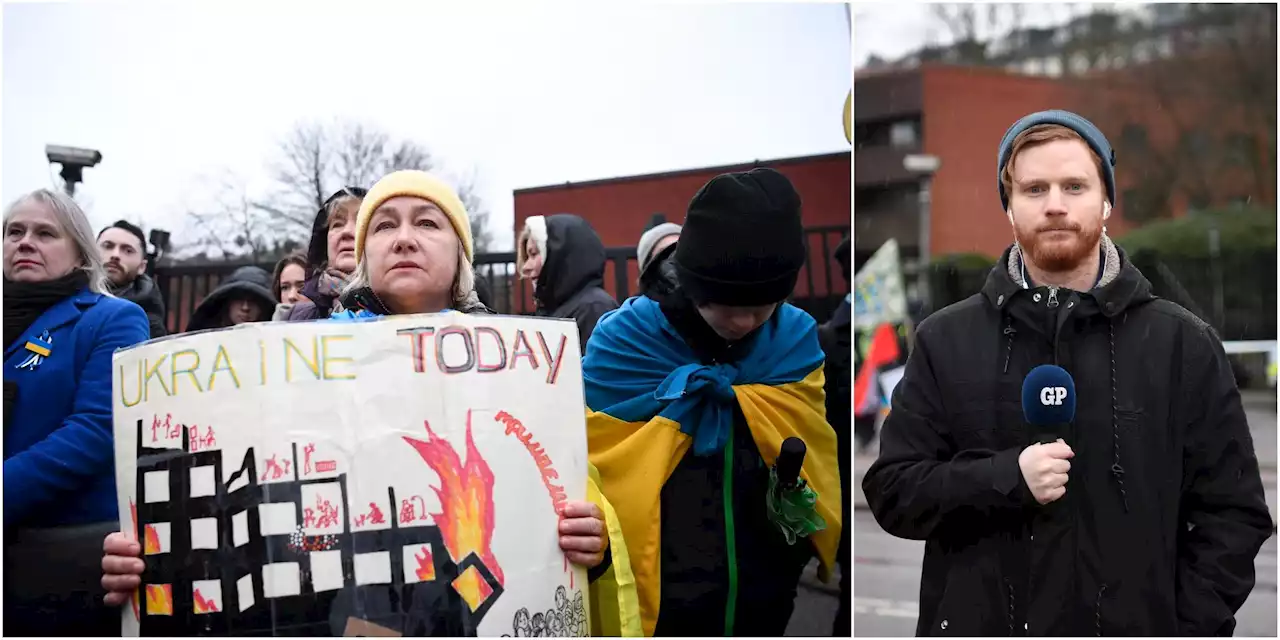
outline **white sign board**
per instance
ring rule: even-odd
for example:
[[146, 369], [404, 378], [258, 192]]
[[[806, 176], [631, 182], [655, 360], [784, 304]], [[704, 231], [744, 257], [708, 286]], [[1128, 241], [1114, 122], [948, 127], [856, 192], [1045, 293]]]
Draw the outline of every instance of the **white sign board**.
[[895, 240], [890, 239], [882, 245], [854, 276], [853, 289], [854, 324], [857, 329], [873, 328], [885, 323], [898, 324], [908, 320], [905, 289], [901, 271], [898, 246]]
[[119, 505], [122, 529], [137, 531], [147, 566], [139, 596], [123, 613], [125, 635], [587, 635], [586, 573], [568, 563], [558, 544], [558, 510], [565, 500], [586, 499], [587, 459], [581, 366], [576, 325], [569, 321], [446, 313], [346, 323], [257, 324], [151, 342], [114, 355], [113, 397]]

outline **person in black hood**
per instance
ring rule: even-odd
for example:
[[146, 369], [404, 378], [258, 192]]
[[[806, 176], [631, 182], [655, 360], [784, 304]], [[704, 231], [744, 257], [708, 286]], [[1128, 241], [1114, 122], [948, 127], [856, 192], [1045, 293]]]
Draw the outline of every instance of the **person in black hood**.
[[145, 236], [142, 229], [124, 220], [120, 220], [100, 231], [97, 241], [109, 281], [109, 289], [111, 294], [139, 305], [147, 315], [150, 327], [150, 337], [154, 339], [167, 335], [165, 324], [166, 312], [162, 294], [152, 278], [146, 274], [147, 264]]
[[[1154, 296], [1149, 282], [1104, 232], [1115, 199], [1114, 156], [1103, 134], [1083, 117], [1060, 110], [1029, 115], [1011, 126], [999, 148], [998, 175], [1001, 200], [1014, 231], [1015, 243], [1004, 252], [980, 293], [934, 313], [918, 326], [915, 342], [881, 434], [881, 452], [862, 480], [867, 502], [878, 523], [893, 536], [926, 541], [917, 629], [918, 635], [1064, 635], [1231, 636], [1237, 612], [1254, 586], [1256, 554], [1273, 532], [1250, 430], [1223, 346], [1212, 328], [1182, 307]], [[1048, 430], [1027, 426], [1019, 401], [1027, 372], [1046, 363], [1064, 368], [1075, 380], [1075, 421]]]
[[601, 316], [619, 307], [615, 298], [602, 288], [606, 256], [603, 244], [597, 234], [585, 220], [569, 213], [547, 216], [533, 216], [527, 219], [517, 247], [517, 269], [522, 279], [533, 281], [537, 315], [574, 319], [578, 326], [581, 347], [584, 353], [589, 338]]
[[186, 329], [189, 332], [228, 327], [239, 324], [268, 320], [276, 303], [270, 288], [271, 275], [259, 267], [245, 266], [237, 269], [199, 304], [192, 314]]

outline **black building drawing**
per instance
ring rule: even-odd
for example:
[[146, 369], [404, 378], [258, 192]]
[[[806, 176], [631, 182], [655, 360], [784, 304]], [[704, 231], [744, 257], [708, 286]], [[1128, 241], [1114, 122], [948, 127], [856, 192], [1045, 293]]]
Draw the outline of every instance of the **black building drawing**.
[[[139, 606], [140, 636], [224, 635], [341, 636], [349, 626], [367, 627], [369, 623], [403, 635], [475, 636], [477, 626], [504, 591], [502, 585], [474, 552], [457, 564], [450, 558], [438, 526], [399, 526], [394, 488], [388, 488], [390, 529], [352, 532], [346, 473], [320, 479], [298, 480], [298, 446], [294, 442], [288, 481], [260, 483], [254, 448], [248, 449], [237, 471], [224, 479], [221, 449], [191, 452], [188, 427], [181, 426], [182, 449], [145, 447], [143, 420], [138, 420], [136, 491], [137, 530], [141, 537], [148, 525], [169, 523], [169, 545], [165, 553], [146, 555]], [[262, 535], [259, 507], [270, 504], [292, 504], [297, 524], [304, 523], [303, 489], [309, 485], [337, 484], [341, 491], [341, 532], [331, 537], [329, 550], [341, 553], [342, 588], [316, 591], [311, 569], [314, 552], [294, 543], [290, 533]], [[391, 580], [385, 584], [356, 585], [356, 555], [389, 552]], [[298, 593], [267, 598], [264, 589], [264, 574], [271, 565], [297, 564]], [[493, 591], [474, 612], [450, 583], [472, 566]], [[430, 544], [435, 579], [405, 583], [404, 549], [417, 549]], [[196, 613], [193, 586], [197, 581], [215, 581], [221, 588], [221, 607], [217, 612]], [[193, 549], [191, 521], [203, 518], [217, 519], [217, 549]], [[157, 471], [167, 472], [168, 501], [147, 502], [145, 474]], [[214, 481], [214, 495], [192, 496], [191, 469], [211, 465]], [[171, 585], [172, 611], [149, 611], [146, 585]], [[235, 545], [235, 519], [247, 519], [247, 540]], [[240, 584], [251, 585], [242, 601]], [[244, 484], [232, 492], [228, 488], [242, 479]]]

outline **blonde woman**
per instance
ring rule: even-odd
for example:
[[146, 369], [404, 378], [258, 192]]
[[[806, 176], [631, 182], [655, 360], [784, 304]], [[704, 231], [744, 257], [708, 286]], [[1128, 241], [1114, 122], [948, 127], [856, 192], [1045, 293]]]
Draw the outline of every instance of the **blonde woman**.
[[18, 199], [6, 212], [3, 218], [4, 418], [5, 631], [11, 635], [119, 635], [119, 617], [101, 607], [97, 571], [102, 535], [118, 527], [111, 400], [113, 352], [149, 339], [149, 321], [139, 305], [110, 295], [100, 254], [86, 216], [71, 197], [42, 189]]
[[[466, 209], [452, 188], [430, 174], [418, 171], [400, 171], [382, 178], [364, 198], [355, 221], [354, 252], [357, 263], [341, 298], [341, 310], [330, 316], [332, 321], [347, 321], [391, 315], [440, 313], [451, 309], [465, 313], [491, 313], [476, 297], [472, 265], [473, 243]], [[611, 590], [605, 599], [592, 598], [593, 610], [599, 605], [604, 613], [593, 612], [593, 618], [607, 617], [613, 624], [600, 623], [597, 627], [619, 635], [630, 623], [638, 631], [638, 613], [629, 615], [623, 601], [635, 602], [625, 551], [618, 526], [605, 520], [610, 508], [590, 482], [592, 501], [569, 501], [559, 524], [561, 548], [570, 561], [586, 568], [595, 583], [607, 572], [610, 577], [601, 582]], [[123, 604], [137, 587], [143, 564], [138, 558], [137, 543], [116, 532], [106, 539], [103, 583], [110, 591], [108, 602]], [[427, 627], [410, 629], [413, 634], [459, 635], [456, 620], [444, 616], [427, 622]]]

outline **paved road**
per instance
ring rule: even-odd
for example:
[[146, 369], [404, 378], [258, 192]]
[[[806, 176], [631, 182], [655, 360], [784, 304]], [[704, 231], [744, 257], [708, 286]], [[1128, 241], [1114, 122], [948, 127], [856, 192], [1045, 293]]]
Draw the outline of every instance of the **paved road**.
[[[897, 637], [914, 635], [918, 609], [918, 591], [924, 543], [895, 538], [883, 532], [867, 510], [855, 511], [854, 570], [855, 617], [854, 622], [854, 636]], [[1276, 599], [1277, 595], [1277, 539], [1274, 535], [1263, 547], [1256, 562], [1257, 582], [1253, 592], [1237, 615], [1236, 637], [1277, 637]]]

